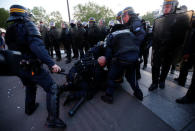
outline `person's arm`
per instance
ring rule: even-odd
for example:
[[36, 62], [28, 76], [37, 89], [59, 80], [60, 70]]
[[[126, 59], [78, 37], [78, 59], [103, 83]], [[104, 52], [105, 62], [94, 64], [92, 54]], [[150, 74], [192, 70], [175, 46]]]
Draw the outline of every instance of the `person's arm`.
[[28, 38], [30, 42], [30, 48], [31, 50], [42, 62], [50, 67], [51, 67], [56, 64], [54, 62], [49, 55], [47, 50], [46, 50], [42, 40], [40, 38], [36, 37], [31, 37], [29, 38]]
[[38, 58], [50, 68], [52, 68], [52, 71], [54, 72], [58, 72], [62, 69], [57, 65], [56, 65], [49, 55], [43, 43], [43, 41], [40, 37], [40, 33], [37, 28], [34, 24], [33, 22], [29, 21], [25, 23], [25, 27], [27, 38], [27, 39], [29, 46], [30, 49], [37, 57]]
[[133, 31], [132, 31], [135, 35], [136, 36], [138, 41], [137, 43], [140, 47], [140, 45], [144, 39], [146, 34], [145, 32], [142, 24], [140, 20], [139, 22], [138, 20], [134, 22], [133, 25]]

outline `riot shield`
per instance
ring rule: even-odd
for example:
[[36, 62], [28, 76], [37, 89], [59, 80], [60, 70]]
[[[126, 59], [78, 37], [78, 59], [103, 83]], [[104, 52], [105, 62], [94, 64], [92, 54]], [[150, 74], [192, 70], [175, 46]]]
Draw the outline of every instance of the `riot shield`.
[[7, 50], [0, 50], [0, 76], [16, 76], [18, 73], [20, 67], [21, 53], [19, 52]]
[[186, 38], [186, 33], [190, 30], [191, 26], [192, 17], [193, 13], [193, 11], [188, 11], [186, 12], [174, 14], [171, 14], [163, 16], [162, 16], [158, 18], [154, 21], [154, 31], [153, 35], [154, 39], [160, 41], [161, 44], [169, 42], [168, 43], [170, 47], [171, 45], [174, 49], [176, 47], [174, 46], [179, 46], [183, 44], [184, 44], [185, 36]]

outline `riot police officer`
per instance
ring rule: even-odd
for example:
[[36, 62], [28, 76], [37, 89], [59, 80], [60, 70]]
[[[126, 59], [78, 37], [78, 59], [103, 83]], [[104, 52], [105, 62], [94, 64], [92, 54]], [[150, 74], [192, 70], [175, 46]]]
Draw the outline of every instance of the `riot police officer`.
[[149, 86], [149, 91], [152, 91], [158, 88], [158, 87], [162, 89], [165, 88], [165, 80], [170, 69], [170, 67], [174, 61], [175, 59], [176, 61], [178, 56], [178, 51], [180, 51], [185, 43], [186, 32], [190, 29], [190, 23], [192, 16], [192, 12], [186, 12], [177, 14], [176, 11], [178, 5], [178, 1], [176, 0], [165, 0], [163, 4], [163, 15], [156, 19], [155, 18], [153, 29], [153, 39], [152, 46], [153, 51], [152, 56], [153, 54], [152, 65], [152, 83], [150, 87]]
[[8, 27], [6, 37], [6, 42], [8, 45], [8, 49], [13, 50], [20, 51], [22, 55], [22, 59], [16, 64], [20, 63], [20, 69], [18, 69], [18, 75], [26, 87], [25, 110], [26, 115], [31, 115], [35, 111], [38, 106], [38, 103], [35, 103], [36, 96], [37, 84], [43, 87], [47, 94], [47, 105], [48, 115], [46, 123], [47, 127], [62, 128], [66, 127], [65, 123], [59, 118], [59, 100], [58, 87], [47, 71], [43, 68], [42, 63], [45, 63], [48, 67], [52, 69], [53, 72], [58, 72], [62, 69], [57, 65], [55, 64], [48, 54], [42, 41], [40, 33], [34, 23], [30, 19], [27, 12], [26, 8], [20, 5], [12, 5], [10, 8], [10, 16], [6, 22], [12, 22], [10, 26]]
[[56, 28], [55, 26], [55, 22], [53, 21], [51, 21], [50, 24], [49, 38], [50, 42], [54, 48], [54, 49], [56, 53], [56, 60], [59, 61], [61, 60], [60, 43], [59, 40], [59, 33]]
[[88, 33], [87, 37], [88, 35], [88, 40], [90, 48], [97, 44], [97, 43], [99, 40], [98, 39], [98, 35], [97, 35], [99, 32], [98, 28], [96, 24], [95, 18], [94, 17], [90, 17], [88, 23], [88, 27], [89, 25], [88, 29]]
[[[133, 22], [133, 25], [131, 25], [133, 30], [131, 31], [130, 30], [128, 25], [126, 24], [115, 25], [118, 27], [112, 29], [113, 32], [107, 36], [106, 41], [106, 62], [110, 64], [108, 75], [108, 79], [107, 83], [108, 87], [107, 87], [105, 95], [100, 98], [105, 102], [110, 104], [113, 103], [113, 96], [115, 88], [117, 88], [118, 84], [117, 80], [122, 78], [121, 77], [125, 74], [127, 80], [130, 84], [133, 90], [134, 90], [134, 94], [139, 100], [143, 100], [143, 94], [139, 87], [136, 77], [136, 63], [138, 59], [139, 55], [139, 47], [141, 43], [142, 40], [138, 39], [139, 38], [143, 38], [138, 35], [143, 35], [144, 38], [145, 33], [140, 23], [136, 21], [136, 19], [125, 18], [130, 14], [127, 13], [129, 12], [125, 10], [123, 19], [124, 23]], [[136, 31], [133, 33], [131, 32]]]
[[61, 25], [62, 29], [61, 34], [61, 38], [60, 38], [64, 46], [64, 49], [67, 55], [67, 58], [66, 63], [70, 63], [71, 61], [71, 41], [70, 34], [68, 26], [64, 21]]
[[73, 51], [74, 56], [72, 57], [77, 59], [79, 55], [78, 52], [78, 44], [76, 40], [78, 36], [78, 30], [76, 24], [74, 20], [71, 20], [70, 23], [70, 29], [71, 43]]
[[42, 38], [46, 48], [51, 56], [52, 52], [53, 53], [52, 47], [50, 45], [49, 38], [48, 34], [49, 36], [48, 32], [49, 32], [47, 27], [46, 26], [43, 22], [44, 21], [40, 21], [40, 24], [39, 29], [41, 34], [41, 38]]
[[105, 25], [105, 21], [102, 19], [100, 19], [99, 22], [98, 26], [99, 30], [98, 39], [100, 41], [104, 41], [105, 38], [108, 33], [108, 31]]
[[88, 24], [85, 20], [82, 24], [83, 28], [85, 29], [84, 40], [84, 47], [85, 53], [88, 51], [89, 47], [88, 34]]
[[78, 44], [78, 49], [80, 54], [80, 58], [82, 58], [84, 55], [84, 44], [85, 34], [86, 32], [83, 26], [82, 25], [81, 21], [78, 21], [77, 23], [77, 27], [78, 31], [77, 29], [78, 34], [76, 40], [77, 46]]
[[192, 30], [191, 37], [186, 49], [185, 48], [184, 55], [184, 59], [186, 62], [190, 59], [192, 59], [192, 62], [191, 60], [194, 69], [193, 72], [192, 81], [191, 79], [191, 84], [185, 96], [184, 96], [180, 98], [176, 99], [176, 102], [182, 104], [187, 104], [195, 102], [195, 87], [194, 89], [195, 85], [195, 61], [194, 63], [195, 55], [195, 43], [194, 45], [195, 41], [195, 16], [193, 16], [194, 20], [193, 18], [193, 26], [194, 26]]

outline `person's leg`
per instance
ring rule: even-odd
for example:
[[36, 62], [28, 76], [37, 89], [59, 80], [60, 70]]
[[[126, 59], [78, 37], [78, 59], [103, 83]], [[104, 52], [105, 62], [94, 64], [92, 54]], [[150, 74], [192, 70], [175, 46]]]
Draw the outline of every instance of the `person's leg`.
[[159, 87], [163, 89], [164, 87], [165, 89], [165, 81], [166, 79], [171, 66], [171, 64], [166, 62], [162, 64], [161, 72], [159, 84]]
[[122, 77], [124, 70], [122, 66], [118, 63], [113, 63], [111, 66], [109, 71], [108, 74], [107, 86], [108, 86], [106, 90], [106, 94], [100, 98], [103, 100], [103, 101], [110, 104], [113, 103], [113, 98], [114, 90], [120, 85], [115, 81], [117, 80], [121, 77]]
[[159, 79], [160, 73], [161, 61], [158, 53], [154, 53], [153, 56], [153, 58], [152, 63], [153, 61], [152, 68], [152, 83], [149, 88], [149, 91], [152, 91], [158, 88]]
[[143, 94], [139, 87], [136, 76], [136, 63], [135, 63], [133, 64], [132, 64], [126, 67], [126, 71], [125, 76], [127, 80], [131, 86], [134, 92], [134, 94], [139, 100], [143, 100]]
[[[187, 104], [195, 102], [195, 70], [193, 72], [192, 81], [191, 79], [191, 84], [188, 91], [187, 91], [186, 95], [180, 98], [176, 99], [176, 102], [182, 104]], [[195, 65], [193, 66], [194, 68], [195, 69]]]
[[47, 93], [47, 104], [48, 116], [46, 124], [48, 127], [55, 128], [65, 128], [66, 126], [66, 125], [59, 117], [59, 96], [60, 90], [58, 86], [56, 84], [51, 77], [48, 72], [46, 72], [42, 67], [38, 75], [32, 77], [34, 82], [35, 82], [41, 86]]

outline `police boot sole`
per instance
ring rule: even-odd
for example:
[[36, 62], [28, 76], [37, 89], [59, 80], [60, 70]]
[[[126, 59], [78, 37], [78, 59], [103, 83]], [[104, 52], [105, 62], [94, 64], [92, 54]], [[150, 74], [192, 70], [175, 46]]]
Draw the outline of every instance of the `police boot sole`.
[[45, 126], [49, 128], [66, 128], [66, 124], [64, 122], [63, 124], [61, 123], [50, 122], [46, 122]]

